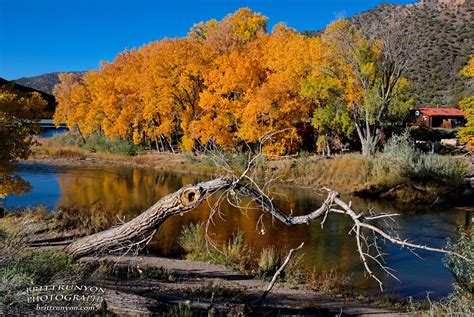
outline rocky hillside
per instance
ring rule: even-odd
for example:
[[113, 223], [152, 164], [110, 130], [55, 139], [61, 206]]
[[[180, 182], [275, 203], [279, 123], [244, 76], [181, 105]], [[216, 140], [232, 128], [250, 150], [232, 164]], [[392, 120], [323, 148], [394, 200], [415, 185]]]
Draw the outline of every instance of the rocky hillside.
[[[44, 92], [48, 94], [52, 94], [53, 87], [60, 82], [58, 76], [59, 72], [53, 72], [55, 73], [50, 73], [37, 76], [29, 77], [23, 77], [12, 81], [20, 85], [36, 89], [40, 91]], [[83, 74], [86, 72], [76, 72], [75, 73]]]
[[[469, 55], [474, 54], [474, 15], [473, 0], [426, 0], [417, 3], [405, 5], [381, 4], [373, 9], [359, 14], [349, 19], [355, 25], [359, 27], [376, 23], [383, 25], [394, 23], [400, 24], [405, 35], [413, 40], [411, 47], [413, 51], [413, 60], [405, 75], [413, 84], [413, 90], [417, 106], [455, 106], [462, 97], [474, 93], [474, 81], [459, 76], [459, 71], [467, 62]], [[309, 35], [317, 34], [317, 32], [304, 32]]]

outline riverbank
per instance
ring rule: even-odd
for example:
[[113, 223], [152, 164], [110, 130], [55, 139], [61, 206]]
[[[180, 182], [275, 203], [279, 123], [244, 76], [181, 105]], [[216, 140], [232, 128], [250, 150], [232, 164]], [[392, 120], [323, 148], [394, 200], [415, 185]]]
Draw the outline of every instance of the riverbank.
[[[211, 311], [218, 315], [230, 314], [279, 315], [300, 315], [333, 316], [341, 313], [347, 316], [409, 316], [403, 312], [392, 307], [384, 307], [375, 303], [353, 301], [306, 290], [302, 287], [296, 287], [283, 283], [277, 283], [262, 306], [253, 305], [262, 295], [269, 282], [237, 273], [223, 266], [200, 261], [171, 259], [149, 256], [90, 258], [80, 259], [83, 264], [107, 267], [113, 265], [114, 269], [109, 275], [94, 280], [94, 284], [107, 288], [110, 293], [115, 292], [116, 296], [110, 296], [106, 299], [108, 310], [117, 314], [139, 312], [144, 315], [150, 315], [159, 312], [159, 306], [174, 305], [182, 305], [191, 311], [205, 314]], [[125, 280], [115, 276], [113, 272], [128, 271], [131, 277]]]
[[[116, 314], [120, 316], [150, 316], [158, 314], [165, 316], [203, 315], [275, 315], [284, 314], [299, 315], [332, 316], [342, 313], [346, 316], [405, 316], [405, 308], [393, 306], [395, 301], [389, 299], [375, 300], [360, 296], [357, 301], [339, 296], [331, 296], [309, 290], [306, 282], [296, 285], [289, 283], [277, 283], [262, 305], [253, 305], [262, 295], [269, 282], [231, 270], [223, 266], [201, 261], [191, 260], [171, 259], [143, 254], [95, 257], [84, 257], [77, 261], [61, 251], [74, 237], [66, 232], [55, 232], [55, 221], [49, 215], [36, 212], [19, 216], [13, 213], [0, 220], [0, 237], [2, 241], [1, 250], [4, 257], [0, 264], [8, 274], [1, 273], [3, 282], [0, 286], [6, 291], [6, 296], [0, 306], [0, 312], [7, 313], [20, 312], [24, 314], [37, 306], [25, 302], [24, 294], [19, 293], [23, 288], [45, 285], [81, 285], [91, 289], [102, 289], [101, 300], [91, 304], [98, 315]], [[41, 303], [55, 305], [60, 304], [71, 305], [52, 301]]]
[[[253, 176], [260, 181], [272, 180], [299, 186], [317, 188], [327, 187], [335, 189], [342, 193], [347, 193], [370, 198], [381, 198], [403, 204], [412, 204], [428, 206], [468, 206], [474, 204], [474, 191], [469, 181], [474, 175], [474, 160], [471, 156], [459, 157], [453, 157], [452, 160], [462, 161], [467, 167], [464, 180], [450, 181], [443, 179], [417, 182], [405, 177], [394, 176], [378, 166], [378, 162], [358, 154], [349, 154], [327, 157], [303, 154], [299, 156], [274, 159], [263, 158], [259, 160], [253, 172]], [[27, 161], [33, 163], [47, 163], [65, 167], [84, 166], [124, 165], [128, 166], [148, 168], [176, 173], [216, 176], [228, 173], [221, 167], [217, 166], [215, 157], [200, 155], [161, 153], [153, 151], [131, 156], [103, 153], [94, 153], [75, 146], [57, 146], [48, 141], [40, 141], [40, 146], [33, 148], [33, 154]], [[234, 166], [237, 172], [245, 167], [245, 156], [239, 156], [234, 159]]]

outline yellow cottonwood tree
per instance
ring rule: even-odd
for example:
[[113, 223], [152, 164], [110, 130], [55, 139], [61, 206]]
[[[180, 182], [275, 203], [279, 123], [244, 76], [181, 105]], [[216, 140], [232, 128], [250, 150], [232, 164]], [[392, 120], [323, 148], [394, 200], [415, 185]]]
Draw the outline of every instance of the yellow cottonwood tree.
[[67, 126], [72, 130], [77, 129], [84, 142], [84, 135], [83, 131], [90, 132], [90, 122], [83, 119], [90, 110], [91, 102], [91, 96], [86, 82], [89, 74], [85, 75], [85, 78], [80, 78], [79, 75], [72, 73], [61, 73], [59, 75], [60, 83], [54, 86], [53, 93], [57, 101], [57, 105], [53, 120], [57, 125], [62, 122], [66, 122]]
[[[409, 84], [401, 77], [397, 61], [386, 60], [386, 45], [383, 41], [366, 38], [362, 32], [349, 26], [346, 21], [339, 21], [330, 26], [323, 37], [308, 38], [282, 24], [276, 25], [271, 34], [266, 33], [267, 17], [243, 7], [219, 21], [214, 19], [194, 25], [187, 37], [159, 40], [135, 50], [121, 52], [112, 63], [103, 63], [98, 71], [89, 72], [82, 78], [66, 75], [61, 75], [61, 84], [54, 89], [59, 104], [55, 117], [56, 122], [66, 121], [70, 127], [77, 127], [83, 135], [99, 132], [110, 138], [126, 139], [137, 144], [155, 144], [157, 149], [172, 150], [178, 145], [186, 151], [193, 151], [198, 143], [240, 149], [256, 143], [264, 134], [279, 131], [265, 147], [265, 152], [280, 155], [299, 152], [303, 144], [303, 131], [310, 131], [310, 117], [318, 133], [327, 136], [343, 133], [350, 134], [354, 128], [360, 137], [364, 153], [372, 153], [378, 140], [379, 123], [402, 114], [409, 102], [404, 94]], [[332, 106], [331, 111], [321, 110]]]
[[107, 137], [112, 138], [119, 138], [131, 140], [135, 143], [139, 143], [141, 139], [140, 125], [142, 116], [142, 109], [139, 96], [139, 77], [141, 66], [141, 61], [139, 53], [134, 50], [121, 52], [112, 63], [103, 63], [99, 71], [94, 74], [88, 83], [91, 87], [90, 91], [92, 96], [91, 107], [92, 111], [87, 114], [88, 119], [94, 121], [96, 120], [100, 122], [100, 128]]
[[242, 51], [234, 50], [228, 54], [217, 57], [214, 62], [214, 67], [207, 75], [205, 79], [206, 90], [202, 92], [200, 97], [199, 106], [202, 110], [202, 115], [191, 124], [191, 128], [202, 143], [206, 143], [212, 141], [218, 145], [226, 147], [237, 146], [241, 141], [237, 134], [240, 127], [240, 121], [241, 113], [248, 101], [247, 96], [259, 86], [264, 78], [264, 73], [262, 69], [261, 60], [252, 56], [248, 50]]
[[213, 19], [207, 22], [202, 22], [195, 24], [189, 33], [189, 37], [201, 39], [213, 50], [220, 54], [230, 53], [233, 50], [238, 49], [247, 43], [257, 38], [259, 34], [264, 34], [266, 30], [268, 18], [247, 8], [242, 8], [228, 15], [220, 21]]
[[[474, 96], [469, 96], [462, 99], [459, 104], [461, 109], [465, 112], [466, 116], [467, 122], [465, 127], [461, 128], [458, 134], [462, 142], [466, 144], [469, 150], [474, 150]], [[474, 55], [471, 55], [468, 63], [461, 71], [461, 75], [468, 77], [474, 77]]]
[[309, 76], [323, 82], [319, 83], [307, 83], [307, 87], [316, 87], [323, 88], [317, 93], [331, 106], [345, 105], [344, 111], [348, 112], [353, 126], [361, 142], [363, 155], [373, 155], [380, 140], [381, 131], [387, 122], [396, 118], [401, 118], [408, 113], [413, 101], [408, 94], [409, 83], [401, 76], [408, 62], [408, 52], [405, 47], [394, 45], [398, 40], [394, 34], [389, 32], [383, 34], [386, 38], [369, 38], [359, 29], [353, 27], [345, 20], [339, 20], [329, 26], [322, 37], [324, 45], [330, 54], [326, 55], [324, 64], [325, 68], [321, 76], [319, 70], [317, 76]]
[[264, 41], [258, 46], [249, 45], [252, 50], [260, 53], [259, 57], [262, 61], [262, 68], [265, 72], [264, 81], [255, 89], [248, 94], [249, 100], [242, 112], [241, 119], [242, 124], [238, 134], [248, 142], [256, 142], [262, 135], [277, 131], [282, 131], [275, 135], [273, 142], [267, 144], [264, 149], [265, 152], [280, 155], [294, 153], [300, 149], [302, 139], [298, 132], [305, 125], [312, 112], [312, 104], [300, 94], [300, 80], [307, 73], [311, 58], [309, 47], [311, 40], [299, 34], [293, 29], [288, 28], [283, 24], [279, 24], [274, 29], [272, 33], [266, 36]]
[[182, 147], [186, 150], [191, 151], [195, 137], [189, 127], [190, 123], [200, 115], [199, 98], [204, 88], [204, 78], [209, 70], [213, 56], [213, 52], [198, 40], [193, 38], [182, 38], [180, 39], [168, 39], [149, 44], [139, 50], [143, 57], [143, 70], [140, 81], [141, 96], [144, 104], [144, 114], [147, 124], [147, 134], [152, 138], [166, 139], [168, 143], [173, 142], [172, 138], [182, 134]]

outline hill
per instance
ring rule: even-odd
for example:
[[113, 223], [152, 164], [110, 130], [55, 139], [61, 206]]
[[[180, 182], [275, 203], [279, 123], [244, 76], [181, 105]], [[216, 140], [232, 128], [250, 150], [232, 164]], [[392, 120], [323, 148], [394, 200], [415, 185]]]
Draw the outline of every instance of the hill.
[[[48, 94], [52, 95], [52, 91], [54, 86], [60, 82], [58, 75], [61, 72], [55, 72], [51, 73], [35, 76], [31, 77], [23, 77], [12, 81], [20, 85], [38, 90]], [[73, 72], [83, 75], [86, 71], [82, 71], [78, 72]]]
[[[411, 48], [413, 52], [413, 60], [404, 75], [412, 82], [415, 101], [418, 106], [455, 106], [461, 98], [467, 95], [472, 95], [474, 91], [474, 80], [461, 77], [458, 72], [467, 62], [470, 55], [474, 53], [473, 47], [474, 41], [474, 12], [472, 0], [426, 0], [417, 3], [405, 5], [382, 4], [372, 9], [349, 18], [350, 23], [358, 27], [364, 27], [368, 33], [374, 24], [382, 25], [399, 24], [405, 36], [410, 37], [413, 41]], [[308, 31], [304, 34], [314, 36], [322, 31]]]
[[0, 77], [0, 87], [2, 87], [6, 85], [11, 85], [13, 89], [22, 92], [27, 93], [36, 92], [40, 93], [43, 99], [47, 102], [46, 111], [44, 118], [52, 118], [52, 114], [53, 115], [56, 108], [57, 103], [54, 96], [52, 95], [36, 89], [28, 87], [15, 83], [16, 82], [6, 80]]

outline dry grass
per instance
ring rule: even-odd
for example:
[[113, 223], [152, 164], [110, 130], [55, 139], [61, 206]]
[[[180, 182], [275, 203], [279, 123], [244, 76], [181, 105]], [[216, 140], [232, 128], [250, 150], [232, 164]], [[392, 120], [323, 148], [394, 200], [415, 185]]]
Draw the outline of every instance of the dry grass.
[[50, 157], [56, 158], [77, 159], [82, 160], [87, 158], [91, 158], [104, 160], [125, 161], [133, 161], [131, 156], [100, 152], [94, 153], [88, 150], [75, 145], [61, 145], [51, 139], [44, 139], [38, 138], [36, 146], [32, 147], [32, 154], [33, 158], [37, 158]]
[[326, 294], [341, 295], [346, 295], [351, 294], [351, 277], [343, 272], [336, 269], [325, 270], [321, 272], [317, 272], [314, 268], [313, 270], [305, 273], [307, 283], [306, 285], [309, 290], [314, 291], [321, 292]]
[[73, 146], [64, 147], [50, 146], [37, 146], [32, 148], [33, 157], [42, 156], [46, 156], [66, 158], [77, 159], [85, 159], [88, 155], [87, 151], [77, 147]]
[[102, 209], [100, 205], [95, 205], [88, 208], [59, 208], [54, 214], [54, 218], [55, 230], [59, 232], [69, 232], [79, 236], [83, 236], [95, 233], [109, 228], [118, 223], [120, 218], [117, 216], [121, 215], [120, 210], [116, 213], [106, 212]]
[[193, 174], [216, 174], [218, 169], [203, 162], [203, 157], [198, 157], [194, 158], [189, 155], [182, 154], [162, 153], [154, 151], [146, 152], [134, 156], [100, 152], [92, 152], [88, 150], [74, 145], [62, 146], [49, 139], [37, 139], [37, 145], [32, 148], [32, 154], [29, 161], [42, 161], [51, 162], [57, 165], [70, 166], [86, 166], [94, 164], [101, 165], [107, 164], [108, 165], [112, 164], [151, 168], [171, 172]]
[[345, 192], [353, 192], [362, 190], [368, 188], [376, 183], [372, 174], [373, 166], [372, 160], [359, 154], [348, 154], [329, 158], [314, 156], [304, 157], [296, 159], [291, 159], [269, 162], [269, 168], [266, 177], [278, 177], [283, 180], [286, 180], [307, 186], [322, 187], [326, 186], [332, 188]]
[[195, 224], [191, 223], [183, 227], [180, 236], [177, 238], [179, 243], [186, 253], [186, 259], [191, 260], [199, 260], [217, 264], [221, 264], [238, 271], [245, 273], [248, 271], [250, 264], [250, 250], [243, 240], [243, 233], [239, 231], [232, 236], [227, 242], [215, 247], [207, 243], [203, 226], [200, 224]]
[[[287, 257], [287, 250], [271, 246], [262, 249], [256, 263], [256, 270], [255, 277], [266, 280], [270, 280], [281, 266]], [[292, 257], [280, 276], [278, 280], [284, 281], [294, 286], [300, 283], [303, 279], [303, 274], [300, 268], [301, 260], [302, 262], [303, 255]]]

